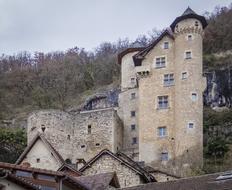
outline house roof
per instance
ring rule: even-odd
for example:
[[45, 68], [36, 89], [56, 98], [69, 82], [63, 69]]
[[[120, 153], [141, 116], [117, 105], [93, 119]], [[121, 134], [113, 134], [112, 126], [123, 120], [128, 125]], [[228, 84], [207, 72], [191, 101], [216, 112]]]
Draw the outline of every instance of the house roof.
[[138, 51], [143, 51], [141, 50], [145, 49], [145, 47], [139, 47], [135, 48], [128, 48], [118, 54], [118, 64], [120, 64], [121, 66], [122, 57], [129, 53], [135, 52]]
[[31, 172], [39, 174], [53, 175], [54, 176], [61, 177], [65, 176], [65, 173], [62, 172], [49, 170], [36, 168], [31, 167], [27, 167], [20, 165], [13, 164], [0, 162], [0, 168], [6, 169], [9, 170], [17, 170]]
[[[54, 171], [36, 168], [26, 167], [20, 165], [5, 163], [0, 162], [0, 168], [4, 169], [9, 171], [9, 174], [7, 176], [10, 180], [14, 180], [18, 182], [18, 183], [22, 183], [25, 185], [30, 185], [34, 187], [28, 189], [36, 189], [38, 187], [36, 179], [25, 178], [14, 174], [16, 171], [20, 171], [29, 172], [33, 174], [37, 174], [48, 175], [56, 177], [58, 177], [63, 180], [64, 183], [69, 184], [73, 184], [71, 185], [75, 187], [73, 188], [77, 188], [77, 187], [82, 190], [91, 190], [85, 186], [85, 185], [78, 181], [74, 178], [70, 176], [63, 172], [58, 171]], [[31, 176], [35, 176], [37, 175], [33, 175]]]
[[21, 163], [26, 156], [35, 144], [39, 139], [42, 140], [42, 141], [49, 149], [53, 154], [53, 155], [62, 165], [65, 162], [61, 155], [58, 152], [48, 141], [41, 133], [38, 133], [32, 140], [21, 155], [20, 156], [16, 162], [16, 164], [21, 164]]
[[102, 156], [104, 155], [108, 155], [118, 161], [122, 164], [129, 168], [138, 174], [143, 178], [145, 182], [154, 182], [156, 181], [154, 177], [148, 172], [141, 167], [135, 162], [127, 156], [122, 153], [119, 153], [115, 154], [107, 149], [105, 149], [100, 152], [94, 157], [87, 162], [79, 171], [83, 172], [84, 171], [88, 168], [96, 161]]
[[115, 188], [119, 188], [120, 187], [119, 182], [117, 176], [115, 172], [112, 172], [108, 173], [103, 173], [94, 175], [84, 176], [83, 176], [76, 178], [76, 180], [86, 186], [87, 188], [97, 190], [104, 190], [109, 188], [109, 186], [111, 186]]
[[158, 173], [165, 174], [166, 175], [177, 179], [181, 178], [181, 177], [174, 174], [170, 173], [169, 172], [156, 169], [152, 168], [154, 167], [149, 166], [145, 166], [144, 169], [150, 173]]
[[216, 173], [214, 174], [204, 175], [195, 177], [185, 178], [177, 180], [165, 182], [151, 183], [132, 187], [124, 188], [126, 190], [227, 190], [231, 189], [232, 185], [232, 178], [222, 179], [217, 178], [225, 173]]
[[141, 63], [142, 61], [149, 52], [161, 41], [163, 37], [168, 36], [173, 39], [174, 39], [174, 38], [172, 33], [173, 32], [168, 29], [167, 29], [163, 31], [160, 36], [156, 39], [148, 46], [142, 50], [138, 52], [138, 53], [133, 56], [133, 58], [135, 66], [141, 66]]
[[75, 173], [79, 176], [83, 175], [82, 174], [82, 173], [71, 166], [71, 165], [65, 163], [56, 171], [60, 171], [66, 173], [65, 171], [67, 170], [71, 171]]
[[177, 23], [185, 19], [192, 18], [194, 18], [198, 20], [202, 23], [203, 28], [205, 28], [207, 26], [207, 22], [205, 18], [206, 17], [201, 16], [197, 14], [189, 7], [188, 7], [181, 16], [177, 17], [170, 26], [173, 32], [174, 30], [174, 29]]

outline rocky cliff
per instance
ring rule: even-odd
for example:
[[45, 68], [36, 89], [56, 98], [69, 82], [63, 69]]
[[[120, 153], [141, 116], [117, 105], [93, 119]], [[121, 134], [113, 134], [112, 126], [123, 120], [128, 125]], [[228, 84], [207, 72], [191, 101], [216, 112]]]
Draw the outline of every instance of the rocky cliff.
[[205, 71], [205, 75], [207, 79], [207, 87], [204, 93], [204, 104], [211, 107], [215, 109], [220, 108], [226, 108], [224, 107], [231, 108], [232, 106], [232, 67], [226, 67], [228, 68], [223, 68], [206, 72]]

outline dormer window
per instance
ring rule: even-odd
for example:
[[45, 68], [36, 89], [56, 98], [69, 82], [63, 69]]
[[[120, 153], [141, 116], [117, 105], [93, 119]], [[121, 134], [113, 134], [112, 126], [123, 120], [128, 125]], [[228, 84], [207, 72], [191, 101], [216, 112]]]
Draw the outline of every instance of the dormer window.
[[169, 49], [169, 42], [164, 42], [164, 49]]

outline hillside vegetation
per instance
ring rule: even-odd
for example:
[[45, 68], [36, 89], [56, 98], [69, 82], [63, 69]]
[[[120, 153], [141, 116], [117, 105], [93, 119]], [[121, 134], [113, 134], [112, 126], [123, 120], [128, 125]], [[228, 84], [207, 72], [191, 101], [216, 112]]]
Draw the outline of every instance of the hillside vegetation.
[[[0, 60], [0, 126], [6, 126], [5, 123], [14, 119], [14, 126], [19, 127], [25, 125], [20, 121], [24, 121], [28, 113], [34, 110], [39, 109], [55, 108], [64, 110], [81, 103], [85, 96], [104, 88], [109, 85], [116, 87], [119, 85], [120, 75], [120, 68], [117, 62], [117, 54], [121, 51], [136, 44], [136, 45], [145, 46], [159, 35], [160, 31], [154, 30], [147, 35], [140, 35], [133, 43], [127, 39], [121, 39], [114, 43], [105, 42], [99, 45], [95, 50], [90, 52], [78, 47], [71, 48], [63, 52], [53, 52], [49, 53], [37, 52], [31, 54], [28, 52], [23, 52], [13, 55], [1, 55]], [[204, 46], [204, 70], [219, 68], [223, 65], [232, 65], [232, 58], [231, 54], [223, 54], [232, 50], [232, 6], [227, 7], [217, 7], [213, 13], [206, 13], [209, 24], [205, 31]], [[7, 161], [14, 162], [17, 157], [25, 147], [26, 141], [24, 130], [18, 129], [14, 129], [2, 128], [0, 132], [0, 161]], [[218, 170], [218, 164], [222, 165], [225, 157], [229, 150], [230, 141], [227, 139], [208, 137], [205, 142], [205, 154], [208, 159], [214, 161], [207, 164], [206, 173], [215, 166], [215, 170]], [[231, 111], [230, 114], [222, 112], [219, 114], [206, 107], [205, 112], [204, 132], [208, 134], [212, 126], [219, 125], [224, 126], [226, 120], [227, 124], [231, 119]], [[217, 56], [218, 52], [225, 56]], [[13, 149], [7, 148], [12, 146]]]

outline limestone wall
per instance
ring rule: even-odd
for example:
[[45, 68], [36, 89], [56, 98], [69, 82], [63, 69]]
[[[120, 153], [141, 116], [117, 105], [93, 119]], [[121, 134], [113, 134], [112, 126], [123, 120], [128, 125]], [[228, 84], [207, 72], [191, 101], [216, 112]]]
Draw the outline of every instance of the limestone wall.
[[120, 119], [116, 116], [116, 112], [112, 107], [107, 109], [103, 109], [81, 112], [81, 113], [74, 115], [64, 112], [56, 110], [39, 111], [32, 114], [30, 116], [28, 119], [28, 142], [34, 137], [37, 132], [43, 133], [48, 140], [61, 155], [65, 159], [70, 159], [74, 164], [76, 161], [76, 159], [81, 158], [88, 160], [94, 156], [103, 149], [108, 149], [114, 152], [118, 149], [121, 150], [122, 146], [122, 125]]
[[96, 161], [88, 168], [82, 173], [85, 175], [92, 175], [102, 173], [113, 172], [115, 171], [119, 180], [120, 185], [121, 189], [122, 187], [135, 186], [143, 183], [143, 181], [141, 180], [139, 175], [138, 175], [132, 170], [122, 164], [121, 163], [110, 156], [108, 155], [104, 155]]

